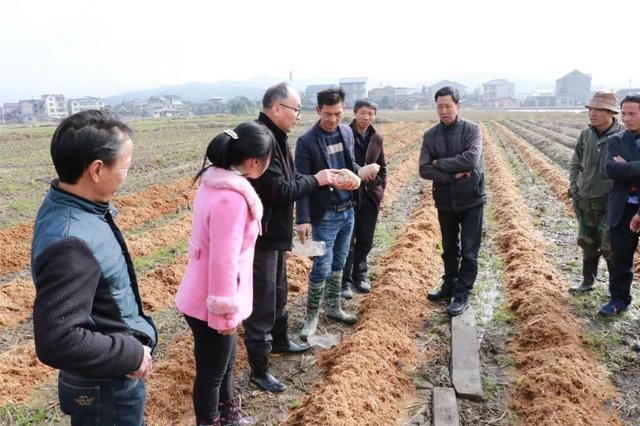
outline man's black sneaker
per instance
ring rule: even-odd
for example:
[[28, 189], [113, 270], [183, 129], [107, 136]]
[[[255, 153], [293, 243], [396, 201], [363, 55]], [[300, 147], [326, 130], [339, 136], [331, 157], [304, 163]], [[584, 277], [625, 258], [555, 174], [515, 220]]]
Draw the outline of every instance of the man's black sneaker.
[[457, 316], [463, 313], [469, 306], [469, 302], [467, 297], [463, 298], [459, 297], [454, 297], [453, 301], [448, 305], [447, 309], [447, 313], [452, 316]]

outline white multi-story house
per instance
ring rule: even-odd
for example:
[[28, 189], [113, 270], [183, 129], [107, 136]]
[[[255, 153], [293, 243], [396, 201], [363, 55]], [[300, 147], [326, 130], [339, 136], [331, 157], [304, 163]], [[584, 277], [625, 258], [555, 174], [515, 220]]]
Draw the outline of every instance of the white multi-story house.
[[69, 114], [74, 114], [81, 111], [90, 110], [101, 110], [105, 108], [104, 101], [100, 98], [91, 97], [87, 96], [82, 98], [74, 99], [69, 99], [68, 104]]
[[169, 103], [173, 108], [180, 108], [184, 105], [183, 104], [182, 98], [176, 95], [165, 95], [161, 97], [165, 99], [165, 102]]
[[164, 116], [174, 116], [183, 114], [185, 110], [185, 107], [180, 97], [175, 95], [161, 95], [159, 96], [152, 96], [147, 99], [147, 105], [145, 105], [144, 110], [146, 115], [155, 117]]
[[481, 104], [484, 106], [499, 108], [513, 107], [517, 106], [517, 103], [515, 93], [515, 83], [509, 81], [505, 79], [497, 79], [486, 82], [482, 86]]
[[67, 103], [64, 95], [60, 94], [45, 94], [41, 96], [41, 97], [44, 102], [44, 112], [47, 119], [54, 120], [58, 120], [66, 118], [69, 114]]

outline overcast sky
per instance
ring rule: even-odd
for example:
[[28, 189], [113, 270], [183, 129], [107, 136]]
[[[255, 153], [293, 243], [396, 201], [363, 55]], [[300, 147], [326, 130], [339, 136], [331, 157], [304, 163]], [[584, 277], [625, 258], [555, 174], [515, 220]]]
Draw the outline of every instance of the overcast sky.
[[126, 91], [195, 81], [242, 80], [264, 75], [285, 81], [293, 70], [294, 81], [334, 82], [340, 77], [367, 76], [370, 89], [382, 84], [413, 85], [451, 78], [472, 86], [495, 77], [517, 81], [544, 81], [553, 90], [553, 81], [574, 69], [593, 75], [592, 85], [613, 88], [640, 87], [640, 37], [637, 28], [640, 11], [640, 0], [601, 2], [566, 0], [496, 1], [492, 0], [422, 1], [387, 0], [257, 1], [234, 0], [208, 1], [183, 0], [177, 1], [116, 0], [106, 1], [3, 1], [0, 11], [0, 102], [36, 97], [44, 93], [62, 93], [69, 97], [115, 95]]

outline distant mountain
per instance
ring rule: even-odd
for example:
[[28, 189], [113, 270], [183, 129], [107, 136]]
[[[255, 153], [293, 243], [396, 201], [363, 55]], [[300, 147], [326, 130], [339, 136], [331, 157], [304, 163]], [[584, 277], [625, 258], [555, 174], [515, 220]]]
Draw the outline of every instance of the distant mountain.
[[250, 99], [260, 99], [268, 86], [277, 82], [257, 79], [245, 81], [221, 81], [210, 83], [194, 82], [178, 85], [170, 85], [149, 89], [132, 91], [105, 98], [106, 105], [114, 106], [119, 104], [125, 100], [145, 100], [151, 96], [164, 95], [175, 95], [179, 96], [184, 100], [195, 102], [204, 102], [213, 97], [222, 97], [227, 100], [239, 95], [245, 96]]

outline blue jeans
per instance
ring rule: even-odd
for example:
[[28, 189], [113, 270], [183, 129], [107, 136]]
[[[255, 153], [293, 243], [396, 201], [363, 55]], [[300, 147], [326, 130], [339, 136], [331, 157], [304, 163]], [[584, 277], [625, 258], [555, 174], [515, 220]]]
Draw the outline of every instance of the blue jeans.
[[347, 210], [339, 212], [328, 210], [320, 221], [312, 226], [312, 235], [314, 240], [319, 241], [324, 241], [326, 245], [326, 253], [322, 256], [317, 256], [313, 258], [313, 263], [311, 271], [309, 275], [309, 281], [313, 283], [319, 283], [328, 279], [332, 272], [342, 272], [344, 268], [347, 256], [349, 251], [354, 223], [354, 214], [353, 207]]
[[60, 370], [58, 381], [58, 387], [60, 406], [63, 413], [71, 416], [71, 425], [114, 426], [112, 425], [140, 426], [144, 425], [145, 383], [144, 380], [124, 377], [115, 379], [106, 378], [102, 379], [77, 376]]

